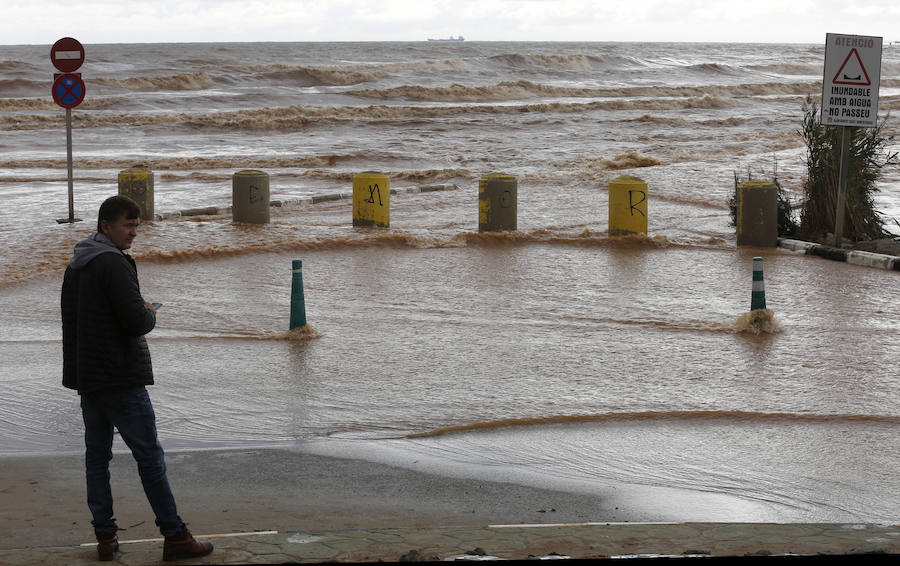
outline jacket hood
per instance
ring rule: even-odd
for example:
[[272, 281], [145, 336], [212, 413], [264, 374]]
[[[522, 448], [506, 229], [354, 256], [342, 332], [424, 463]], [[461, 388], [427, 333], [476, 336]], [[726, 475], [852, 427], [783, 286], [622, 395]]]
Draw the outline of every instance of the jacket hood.
[[114, 253], [123, 254], [103, 233], [94, 233], [89, 237], [79, 242], [75, 245], [74, 252], [70, 265], [73, 269], [81, 269], [98, 256], [104, 253]]

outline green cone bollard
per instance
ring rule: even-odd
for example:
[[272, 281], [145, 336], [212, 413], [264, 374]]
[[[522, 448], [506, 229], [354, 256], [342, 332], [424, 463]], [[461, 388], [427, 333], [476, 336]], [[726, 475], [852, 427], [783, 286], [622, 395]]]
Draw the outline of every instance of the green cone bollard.
[[307, 322], [306, 316], [302, 274], [302, 260], [293, 260], [292, 265], [291, 313], [290, 314], [290, 330], [300, 327], [306, 326]]
[[763, 257], [755, 257], [753, 260], [753, 278], [750, 310], [766, 309], [766, 303], [764, 283], [763, 272]]

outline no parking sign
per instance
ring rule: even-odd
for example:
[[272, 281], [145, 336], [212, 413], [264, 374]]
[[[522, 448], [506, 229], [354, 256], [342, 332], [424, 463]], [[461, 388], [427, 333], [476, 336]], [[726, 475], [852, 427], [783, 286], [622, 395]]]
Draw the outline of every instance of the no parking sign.
[[69, 109], [79, 105], [84, 99], [86, 88], [84, 83], [79, 74], [65, 73], [57, 77], [53, 83], [52, 92], [53, 100], [60, 106]]

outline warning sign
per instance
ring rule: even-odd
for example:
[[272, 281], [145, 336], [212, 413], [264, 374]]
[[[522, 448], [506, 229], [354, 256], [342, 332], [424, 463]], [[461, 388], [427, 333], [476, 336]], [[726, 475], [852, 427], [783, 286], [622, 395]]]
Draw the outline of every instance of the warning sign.
[[826, 40], [821, 122], [826, 125], [865, 127], [875, 127], [877, 123], [878, 102], [882, 47], [882, 37], [844, 35], [827, 33]]

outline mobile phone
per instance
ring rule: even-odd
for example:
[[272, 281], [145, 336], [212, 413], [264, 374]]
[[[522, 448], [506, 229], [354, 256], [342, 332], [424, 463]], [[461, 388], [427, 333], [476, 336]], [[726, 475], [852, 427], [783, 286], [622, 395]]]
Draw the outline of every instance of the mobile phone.
[[155, 310], [159, 310], [162, 305], [162, 303], [156, 302], [152, 302], [151, 304], [154, 308]]

